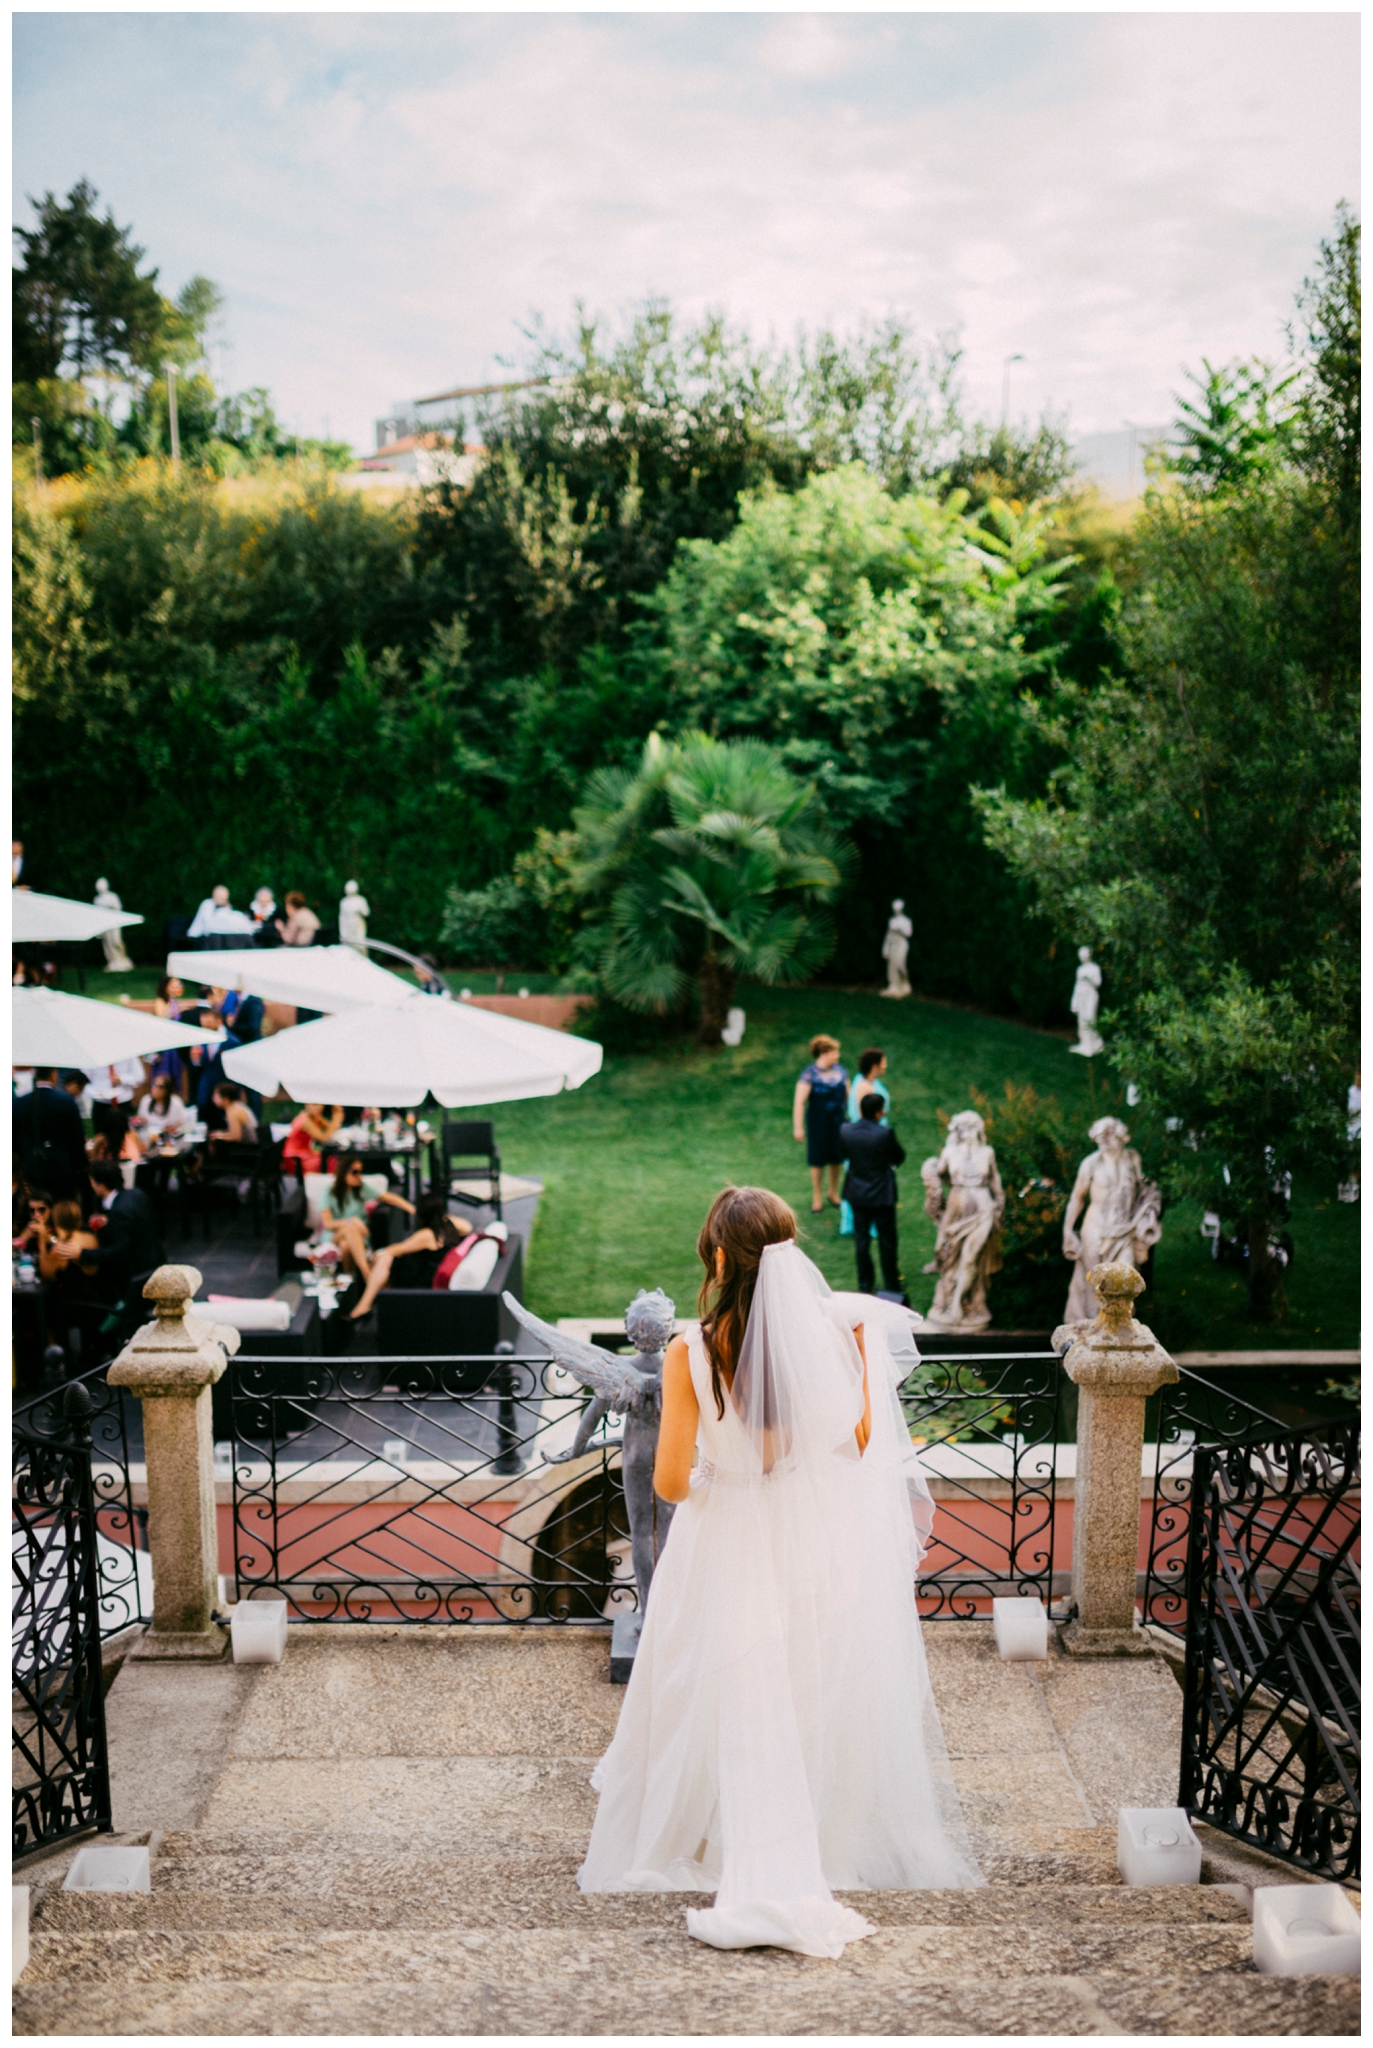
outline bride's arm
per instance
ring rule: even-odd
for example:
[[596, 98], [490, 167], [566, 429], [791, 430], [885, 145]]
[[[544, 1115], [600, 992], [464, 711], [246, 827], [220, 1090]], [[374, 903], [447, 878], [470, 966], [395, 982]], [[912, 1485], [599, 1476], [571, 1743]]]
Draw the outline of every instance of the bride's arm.
[[699, 1419], [699, 1408], [691, 1377], [686, 1340], [678, 1336], [672, 1340], [665, 1355], [662, 1380], [662, 1413], [654, 1469], [654, 1490], [663, 1501], [678, 1503], [687, 1499]]
[[862, 1418], [854, 1431], [860, 1454], [865, 1451], [871, 1436], [872, 1422], [872, 1411], [863, 1325], [854, 1326], [853, 1334], [864, 1363], [863, 1379], [864, 1405]]

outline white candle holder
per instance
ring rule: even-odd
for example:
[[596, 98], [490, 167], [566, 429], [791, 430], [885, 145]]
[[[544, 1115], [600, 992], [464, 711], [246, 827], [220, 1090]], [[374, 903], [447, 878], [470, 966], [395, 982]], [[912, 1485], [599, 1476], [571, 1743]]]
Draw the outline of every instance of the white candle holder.
[[13, 1895], [12, 1918], [12, 1985], [16, 1984], [29, 1959], [29, 1914], [30, 1888], [25, 1885], [14, 1885], [12, 1889]]
[[1041, 1601], [1023, 1597], [999, 1597], [992, 1600], [994, 1635], [998, 1654], [1002, 1661], [1043, 1661], [1048, 1657], [1048, 1611]]
[[108, 1892], [151, 1892], [150, 1851], [147, 1846], [89, 1846], [80, 1850], [74, 1859], [61, 1888], [65, 1891]]
[[1341, 1974], [1361, 1975], [1360, 1948], [1361, 1918], [1341, 1888], [1333, 1884], [1258, 1887], [1253, 1894], [1253, 1952], [1256, 1968], [1263, 1973], [1290, 1976]]
[[1117, 1858], [1122, 1881], [1131, 1885], [1200, 1883], [1202, 1851], [1183, 1809], [1123, 1809], [1119, 1810]]
[[263, 1598], [239, 1599], [234, 1606], [229, 1620], [234, 1663], [277, 1663], [282, 1660], [287, 1640], [287, 1602], [283, 1595], [271, 1595]]

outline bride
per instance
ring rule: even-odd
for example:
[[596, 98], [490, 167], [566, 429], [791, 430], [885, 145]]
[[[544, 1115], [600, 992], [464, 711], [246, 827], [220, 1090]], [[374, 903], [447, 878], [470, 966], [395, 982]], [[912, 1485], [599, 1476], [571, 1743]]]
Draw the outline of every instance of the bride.
[[584, 1891], [713, 1890], [714, 1905], [686, 1913], [689, 1933], [719, 1949], [769, 1944], [830, 1958], [874, 1929], [833, 1891], [980, 1885], [944, 1756], [915, 1605], [914, 1576], [934, 1514], [895, 1392], [913, 1358], [909, 1328], [900, 1310], [867, 1296], [836, 1296], [797, 1244], [795, 1214], [773, 1193], [749, 1187], [724, 1190], [700, 1232], [702, 1318], [667, 1350], [654, 1488], [679, 1506], [658, 1568], [616, 1736], [592, 1778], [601, 1800], [579, 1884]]

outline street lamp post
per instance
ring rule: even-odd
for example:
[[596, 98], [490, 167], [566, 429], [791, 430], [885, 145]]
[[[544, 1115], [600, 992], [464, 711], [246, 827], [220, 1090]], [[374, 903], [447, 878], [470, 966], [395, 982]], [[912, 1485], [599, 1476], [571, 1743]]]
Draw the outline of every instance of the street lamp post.
[[1003, 394], [1001, 414], [1001, 427], [1004, 433], [1008, 423], [1011, 364], [1025, 360], [1022, 353], [1014, 353], [1006, 357], [1003, 362]]
[[167, 383], [169, 418], [169, 433], [171, 462], [174, 467], [179, 467], [180, 456], [176, 382], [176, 365], [168, 360], [164, 365]]

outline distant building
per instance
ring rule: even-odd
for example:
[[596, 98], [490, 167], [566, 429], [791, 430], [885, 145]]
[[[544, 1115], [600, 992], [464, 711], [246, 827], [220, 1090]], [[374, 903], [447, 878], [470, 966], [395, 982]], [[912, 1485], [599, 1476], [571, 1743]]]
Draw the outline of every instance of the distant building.
[[[379, 444], [375, 452], [361, 459], [359, 466], [363, 473], [390, 473], [398, 477], [411, 478], [423, 486], [445, 481], [465, 486], [470, 482], [485, 451], [479, 444], [463, 443], [460, 449], [455, 447], [453, 435], [436, 430], [420, 433], [409, 433]], [[378, 422], [379, 436], [381, 428], [393, 423]]]
[[465, 429], [467, 417], [464, 401], [533, 388], [550, 383], [552, 379], [528, 379], [517, 381], [456, 388], [427, 398], [398, 401], [387, 416], [375, 422], [377, 454], [407, 439], [435, 432], [447, 435], [450, 441]]
[[1131, 498], [1142, 494], [1147, 483], [1146, 458], [1167, 445], [1176, 432], [1176, 426], [1167, 425], [1123, 426], [1119, 429], [1085, 435], [1073, 442], [1071, 452], [1079, 476], [1095, 485], [1105, 494], [1121, 498]]

